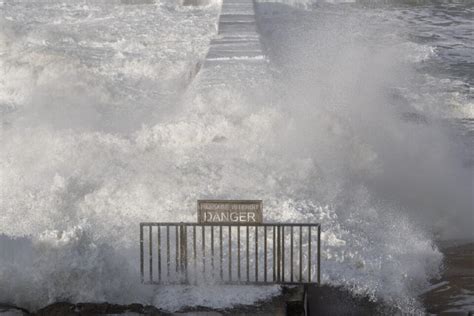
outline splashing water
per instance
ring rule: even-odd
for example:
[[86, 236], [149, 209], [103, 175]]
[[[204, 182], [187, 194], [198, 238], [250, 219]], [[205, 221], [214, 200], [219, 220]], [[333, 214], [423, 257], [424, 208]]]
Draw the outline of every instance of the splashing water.
[[[389, 32], [393, 17], [386, 14], [328, 7], [315, 15], [300, 11], [295, 19], [268, 18], [269, 12], [279, 12], [283, 18], [293, 9], [269, 4], [260, 4], [262, 38], [275, 71], [273, 82], [253, 95], [258, 78], [243, 78], [240, 82], [203, 92], [197, 83], [189, 85], [191, 69], [205, 56], [210, 39], [215, 35], [219, 5], [215, 4], [200, 8], [182, 8], [169, 1], [133, 6], [90, 1], [7, 3], [0, 7], [4, 14], [0, 19], [0, 105], [2, 124], [0, 135], [0, 239], [0, 300], [34, 308], [59, 300], [151, 303], [171, 311], [193, 304], [221, 307], [250, 303], [276, 295], [278, 288], [234, 287], [183, 288], [149, 288], [138, 283], [138, 223], [142, 221], [195, 221], [195, 200], [203, 198], [229, 198], [264, 199], [264, 221], [299, 222], [322, 222], [323, 281], [411, 310], [419, 308], [415, 297], [438, 272], [442, 256], [433, 243], [433, 233], [452, 234], [449, 228], [456, 224], [461, 232], [469, 203], [469, 173], [456, 167], [457, 153], [435, 112], [421, 112], [431, 124], [403, 120], [403, 112], [412, 111], [417, 86], [425, 86], [412, 67], [436, 54], [432, 48], [407, 42], [402, 33]], [[369, 26], [363, 25], [369, 17], [374, 19]], [[430, 101], [418, 98], [418, 104]]]

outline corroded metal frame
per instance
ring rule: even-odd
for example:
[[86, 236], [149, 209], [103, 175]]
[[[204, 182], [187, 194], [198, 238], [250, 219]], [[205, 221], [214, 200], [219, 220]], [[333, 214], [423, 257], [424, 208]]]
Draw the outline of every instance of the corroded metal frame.
[[[145, 284], [197, 284], [199, 274], [204, 280], [209, 273], [213, 276], [212, 281], [220, 284], [261, 285], [283, 284], [287, 285], [310, 284], [321, 284], [321, 225], [313, 223], [232, 223], [161, 223], [145, 222], [140, 224], [140, 266], [141, 282]], [[313, 248], [316, 248], [316, 278], [312, 278]], [[263, 269], [259, 269], [259, 251], [263, 251]], [[224, 246], [226, 246], [226, 260], [228, 264], [224, 276]], [[303, 266], [307, 267], [305, 275], [303, 275]], [[173, 246], [170, 242], [174, 236], [175, 242]], [[255, 260], [250, 265], [250, 256]], [[255, 245], [249, 245], [252, 238]], [[290, 235], [286, 239], [285, 231]], [[311, 243], [316, 240], [316, 247]], [[316, 229], [316, 235], [311, 234]], [[223, 231], [228, 235], [223, 237]], [[195, 272], [190, 276], [190, 270]], [[299, 240], [295, 246], [295, 239]]]

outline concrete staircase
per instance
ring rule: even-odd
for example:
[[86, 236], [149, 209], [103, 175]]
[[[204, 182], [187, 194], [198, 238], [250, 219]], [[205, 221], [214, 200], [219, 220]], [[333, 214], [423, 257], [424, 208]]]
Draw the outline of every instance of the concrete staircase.
[[245, 82], [246, 85], [258, 85], [268, 77], [268, 62], [263, 52], [256, 21], [254, 0], [223, 0], [222, 9], [218, 25], [218, 34], [211, 42], [207, 56], [202, 66], [201, 71], [197, 79], [200, 89], [212, 88], [218, 86], [233, 85]]

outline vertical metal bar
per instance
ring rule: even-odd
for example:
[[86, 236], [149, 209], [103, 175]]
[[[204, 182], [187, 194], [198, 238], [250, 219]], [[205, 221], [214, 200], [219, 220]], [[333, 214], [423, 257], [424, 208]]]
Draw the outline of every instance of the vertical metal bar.
[[239, 226], [237, 226], [237, 235], [238, 253], [237, 252], [238, 260], [238, 266], [237, 270], [238, 276], [238, 280], [240, 283], [241, 279], [241, 267], [240, 246], [240, 231], [241, 227]]
[[215, 275], [214, 257], [214, 226], [209, 227], [211, 228], [211, 274], [213, 278]]
[[258, 227], [256, 224], [255, 229], [255, 281], [258, 282]]
[[285, 235], [284, 230], [285, 226], [282, 226], [281, 229], [282, 234], [281, 234], [282, 252], [281, 250], [282, 256], [282, 282], [285, 282]]
[[168, 225], [166, 226], [167, 244], [166, 250], [167, 252], [167, 281], [169, 281], [170, 273], [170, 267], [171, 263], [170, 254], [170, 226]]
[[193, 229], [193, 249], [194, 265], [194, 269], [195, 281], [197, 285], [197, 264], [196, 241], [196, 227], [194, 224]]
[[290, 282], [293, 283], [293, 243], [294, 245], [293, 238], [294, 240], [293, 233], [293, 226], [291, 226], [290, 233], [291, 233], [290, 240]]
[[321, 282], [321, 268], [320, 270], [321, 264], [321, 227], [319, 223], [318, 225], [318, 243], [317, 247], [318, 251], [317, 258], [317, 278], [318, 286], [320, 286]]
[[179, 238], [178, 227], [176, 224], [175, 229], [175, 269], [176, 273], [178, 273], [179, 259]]
[[281, 282], [281, 227], [279, 226], [277, 226], [277, 282]]
[[273, 226], [273, 261], [273, 282], [275, 282], [276, 278], [276, 226]]
[[249, 275], [249, 226], [246, 226], [246, 264], [247, 282], [251, 281], [250, 280]]
[[228, 269], [229, 269], [228, 273], [229, 277], [229, 281], [232, 281], [232, 263], [231, 265], [232, 259], [232, 253], [231, 244], [232, 246], [231, 236], [232, 230], [231, 232], [231, 227], [229, 224], [228, 228], [229, 230], [228, 235], [229, 233], [228, 239], [229, 237], [229, 242], [228, 253], [229, 251], [228, 260]]
[[161, 283], [162, 278], [161, 275], [161, 227], [162, 226], [158, 225], [157, 240], [158, 262], [158, 279]]
[[187, 242], [187, 226], [185, 225], [183, 225], [184, 232], [183, 236], [184, 241], [182, 241], [182, 243], [184, 247], [184, 264], [185, 278], [185, 282], [188, 283], [188, 261]]
[[143, 230], [143, 224], [140, 224], [140, 266], [141, 282], [144, 283], [144, 249]]
[[[205, 280], [205, 275], [206, 271], [205, 264], [206, 263], [205, 260], [205, 227], [203, 224], [201, 231], [202, 229], [202, 258], [203, 267], [202, 269], [203, 273], [203, 277]], [[212, 230], [212, 225], [211, 228]]]
[[267, 280], [267, 226], [264, 226], [264, 281], [266, 284]]
[[300, 225], [300, 229], [299, 234], [300, 232], [299, 239], [300, 243], [299, 244], [299, 278], [301, 283], [303, 282], [302, 271], [303, 260], [302, 259], [302, 233], [303, 227], [301, 226]]
[[185, 242], [186, 244], [185, 235], [185, 227], [184, 225], [180, 225], [179, 227], [179, 231], [180, 237], [179, 235], [180, 249], [180, 269], [181, 278], [185, 272]]
[[220, 279], [223, 280], [223, 241], [222, 230], [222, 226], [219, 226], [219, 231], [220, 255]]
[[312, 282], [311, 281], [311, 228], [312, 228], [310, 224], [308, 227], [308, 283]]
[[152, 244], [152, 225], [150, 225], [149, 228], [149, 268], [150, 280], [153, 284], [153, 261]]

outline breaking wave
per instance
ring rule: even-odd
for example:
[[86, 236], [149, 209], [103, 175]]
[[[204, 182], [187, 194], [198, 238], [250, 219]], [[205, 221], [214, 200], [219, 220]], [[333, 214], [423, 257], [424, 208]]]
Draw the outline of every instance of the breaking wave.
[[[350, 12], [350, 20], [333, 8], [320, 12], [321, 22], [302, 20], [310, 26], [304, 34], [294, 20], [280, 26], [264, 20], [262, 30], [271, 23], [274, 32], [262, 34], [275, 70], [274, 85], [263, 92], [265, 99], [249, 97], [246, 86], [224, 86], [205, 93], [190, 81], [190, 73], [205, 56], [207, 45], [214, 34], [219, 8], [215, 5], [184, 9], [165, 1], [145, 7], [87, 2], [6, 4], [4, 17], [0, 21], [0, 103], [2, 126], [0, 133], [0, 279], [0, 300], [34, 308], [59, 300], [151, 303], [172, 311], [189, 304], [222, 307], [249, 303], [275, 295], [279, 288], [209, 288], [205, 291], [181, 287], [155, 289], [140, 285], [138, 269], [138, 223], [142, 221], [196, 221], [195, 200], [205, 198], [264, 199], [264, 221], [322, 222], [323, 282], [343, 286], [355, 292], [411, 310], [419, 308], [415, 297], [439, 271], [442, 256], [433, 242], [435, 236], [463, 232], [469, 183], [464, 170], [457, 168], [458, 158], [444, 129], [432, 113], [422, 112], [432, 123], [402, 119], [414, 108], [409, 96], [417, 90], [410, 83], [419, 82], [412, 67], [436, 54], [432, 48], [405, 43], [398, 35], [360, 25], [368, 17], [360, 12]], [[449, 231], [454, 222], [457, 232]]]

